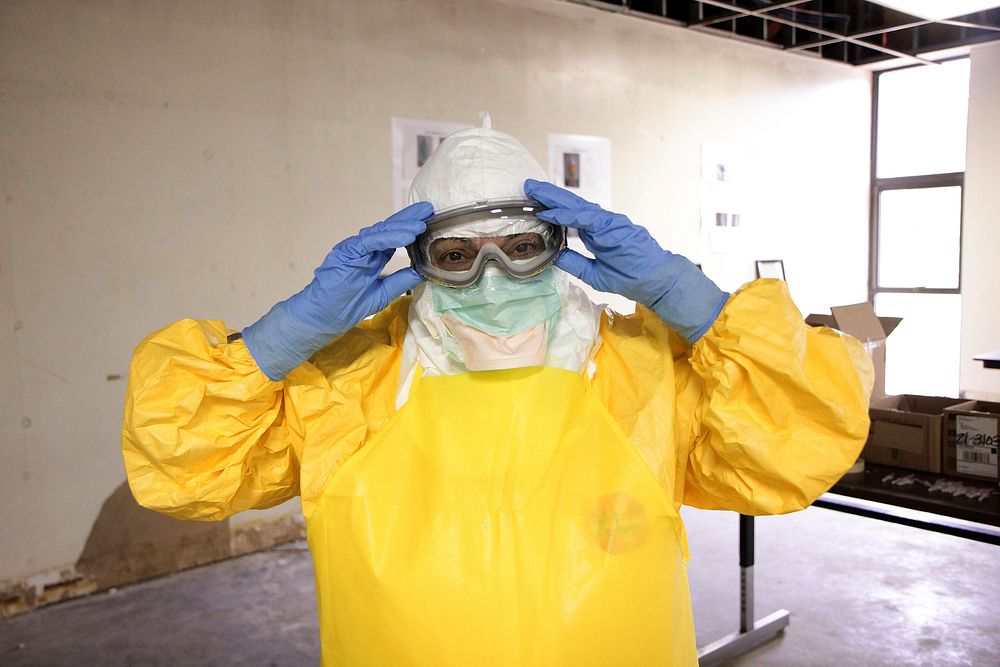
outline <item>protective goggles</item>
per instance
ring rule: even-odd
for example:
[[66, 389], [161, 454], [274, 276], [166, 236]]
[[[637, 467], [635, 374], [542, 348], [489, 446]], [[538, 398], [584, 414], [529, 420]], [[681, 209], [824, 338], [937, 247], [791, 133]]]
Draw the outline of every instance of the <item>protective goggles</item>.
[[538, 274], [552, 264], [559, 252], [566, 244], [565, 228], [536, 218], [536, 214], [547, 208], [531, 199], [518, 199], [478, 203], [438, 213], [427, 221], [427, 229], [407, 249], [414, 268], [429, 281], [452, 287], [468, 287], [478, 280], [489, 263], [499, 266], [515, 278], [526, 278]]

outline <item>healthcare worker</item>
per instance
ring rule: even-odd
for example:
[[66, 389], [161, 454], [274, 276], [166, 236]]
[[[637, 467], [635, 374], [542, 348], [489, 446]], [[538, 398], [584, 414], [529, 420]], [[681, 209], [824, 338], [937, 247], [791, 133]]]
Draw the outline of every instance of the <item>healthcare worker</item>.
[[[728, 296], [686, 259], [661, 248], [645, 229], [551, 184], [530, 154], [513, 137], [489, 128], [488, 116], [483, 127], [458, 132], [445, 140], [417, 175], [410, 190], [412, 205], [334, 246], [308, 286], [239, 333], [219, 321], [183, 320], [151, 335], [134, 352], [123, 429], [124, 458], [132, 490], [139, 503], [182, 519], [217, 520], [246, 509], [270, 507], [300, 494], [315, 568], [323, 665], [694, 665], [697, 658], [686, 572], [687, 550], [680, 505], [760, 515], [805, 508], [853, 463], [867, 436], [871, 366], [860, 343], [835, 331], [806, 327], [781, 281], [759, 279]], [[638, 302], [635, 314], [624, 317], [593, 305], [570, 275], [602, 291], [616, 292]], [[407, 247], [414, 265], [381, 278], [380, 273], [398, 247]], [[594, 259], [565, 248], [565, 228], [576, 228]]]

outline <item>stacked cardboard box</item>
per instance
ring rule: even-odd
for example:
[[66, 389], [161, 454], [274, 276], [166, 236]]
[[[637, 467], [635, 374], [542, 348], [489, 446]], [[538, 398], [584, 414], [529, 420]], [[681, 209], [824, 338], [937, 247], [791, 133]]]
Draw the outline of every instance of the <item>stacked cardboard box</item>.
[[962, 399], [913, 395], [884, 396], [874, 401], [869, 410], [871, 421], [868, 439], [863, 454], [866, 461], [921, 471], [940, 473], [942, 469], [942, 443], [945, 430], [945, 408], [965, 403]]
[[983, 401], [967, 401], [945, 408], [946, 422], [943, 457], [945, 474], [977, 480], [998, 481], [998, 446], [1000, 446], [1000, 404]]
[[832, 315], [810, 314], [805, 320], [809, 325], [835, 328], [857, 338], [871, 355], [875, 371], [875, 380], [869, 410], [871, 424], [862, 459], [876, 463], [979, 480], [1000, 481], [1000, 466], [997, 458], [1000, 439], [1000, 403], [913, 395], [887, 396], [885, 392], [885, 346], [887, 338], [900, 322], [901, 318], [877, 317], [869, 302], [831, 308]]

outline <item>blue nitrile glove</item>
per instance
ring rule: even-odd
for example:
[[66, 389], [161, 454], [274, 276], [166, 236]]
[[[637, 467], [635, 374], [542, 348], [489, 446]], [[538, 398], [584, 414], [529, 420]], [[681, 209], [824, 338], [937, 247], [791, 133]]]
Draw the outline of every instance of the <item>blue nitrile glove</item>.
[[634, 300], [652, 310], [668, 325], [692, 343], [699, 339], [713, 324], [729, 295], [717, 286], [687, 258], [662, 249], [645, 228], [631, 222], [626, 216], [606, 211], [570, 192], [549, 183], [528, 179], [524, 186], [525, 194], [550, 208], [537, 214], [541, 219], [578, 230], [585, 247], [595, 255], [594, 260], [566, 248], [556, 260], [556, 265], [599, 291], [614, 292]]
[[396, 248], [408, 245], [426, 229], [425, 220], [433, 214], [433, 206], [426, 201], [407, 206], [384, 221], [361, 230], [357, 235], [340, 242], [331, 250], [315, 273], [314, 280], [300, 292], [277, 304], [259, 320], [245, 329], [242, 334], [249, 351], [263, 372], [272, 380], [279, 381], [318, 350], [368, 316], [383, 309], [394, 299], [424, 280], [410, 267], [380, 278], [380, 273], [392, 257]]

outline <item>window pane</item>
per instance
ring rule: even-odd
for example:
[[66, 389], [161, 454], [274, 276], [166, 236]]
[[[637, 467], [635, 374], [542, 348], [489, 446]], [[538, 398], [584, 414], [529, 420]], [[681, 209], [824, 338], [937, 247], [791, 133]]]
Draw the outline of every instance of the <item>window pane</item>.
[[959, 385], [961, 296], [956, 294], [902, 294], [878, 293], [874, 304], [878, 315], [904, 318], [896, 329], [888, 338], [886, 345], [886, 393], [891, 395], [907, 393], [934, 396], [958, 397]]
[[957, 186], [947, 187], [881, 191], [879, 202], [878, 287], [920, 287], [957, 289], [959, 285], [959, 270], [962, 188]]
[[969, 60], [965, 58], [937, 65], [921, 66], [883, 73], [879, 77], [877, 119], [877, 178], [964, 171], [969, 77]]

